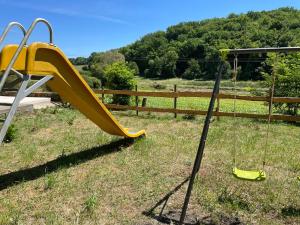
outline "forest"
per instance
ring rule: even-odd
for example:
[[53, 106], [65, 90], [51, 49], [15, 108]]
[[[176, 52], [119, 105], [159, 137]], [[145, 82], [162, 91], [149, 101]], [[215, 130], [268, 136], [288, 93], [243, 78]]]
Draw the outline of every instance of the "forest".
[[[248, 48], [259, 47], [272, 47], [295, 46], [299, 45], [300, 41], [300, 11], [293, 8], [280, 8], [276, 10], [256, 12], [252, 11], [242, 14], [231, 14], [224, 18], [216, 18], [190, 22], [183, 22], [173, 26], [168, 27], [165, 31], [159, 31], [152, 33], [146, 35], [140, 39], [129, 45], [118, 49], [106, 52], [94, 52], [87, 59], [80, 57], [71, 60], [76, 65], [85, 64], [89, 65], [84, 68], [101, 81], [103, 78], [102, 72], [105, 65], [117, 61], [128, 62], [138, 75], [150, 78], [154, 78], [163, 79], [175, 77], [186, 79], [192, 79], [209, 80], [213, 79], [218, 65], [222, 59], [220, 55], [220, 49]], [[262, 67], [265, 63], [267, 58], [265, 54], [257, 55], [244, 55], [239, 58], [239, 80], [259, 80], [263, 79]], [[227, 63], [228, 71], [224, 78], [230, 78], [230, 69], [232, 62], [232, 56], [228, 56]]]

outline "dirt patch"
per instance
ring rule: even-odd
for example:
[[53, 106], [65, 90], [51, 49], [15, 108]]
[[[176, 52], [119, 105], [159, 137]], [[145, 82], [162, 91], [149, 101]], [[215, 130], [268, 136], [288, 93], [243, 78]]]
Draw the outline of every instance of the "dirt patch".
[[[187, 214], [184, 223], [184, 225], [246, 225], [237, 217], [232, 217], [225, 215], [221, 215], [217, 218], [213, 218], [212, 216], [207, 214], [203, 215]], [[158, 221], [154, 223], [150, 223], [140, 224], [142, 225], [146, 225], [167, 224], [175, 224], [173, 225], [179, 224], [179, 223], [181, 212], [177, 211], [170, 211], [166, 213], [161, 215], [154, 216], [152, 217]]]

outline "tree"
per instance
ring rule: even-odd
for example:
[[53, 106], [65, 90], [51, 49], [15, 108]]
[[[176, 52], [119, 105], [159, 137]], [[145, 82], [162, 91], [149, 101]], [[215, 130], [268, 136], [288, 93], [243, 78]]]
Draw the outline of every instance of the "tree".
[[92, 53], [88, 60], [89, 62], [89, 68], [93, 76], [99, 79], [104, 83], [106, 82], [104, 75], [104, 68], [109, 65], [116, 62], [120, 62], [124, 63], [125, 62], [125, 58], [123, 54], [122, 54], [117, 51], [113, 50], [111, 51], [95, 53]]
[[[191, 59], [198, 60], [202, 71], [206, 71], [202, 79], [214, 79], [216, 71], [220, 62], [219, 50], [223, 48], [243, 48], [277, 46], [297, 46], [300, 42], [299, 28], [300, 15], [300, 11], [292, 8], [280, 8], [280, 9], [269, 11], [255, 12], [251, 11], [245, 14], [232, 14], [225, 18], [220, 18], [208, 19], [200, 21], [179, 23], [179, 24], [167, 28], [166, 32], [160, 31], [148, 34], [132, 44], [120, 49], [127, 61], [135, 61], [137, 64], [142, 75], [149, 77], [164, 78], [176, 76], [181, 77], [189, 66], [187, 62]], [[241, 70], [240, 78], [246, 80], [261, 80], [262, 77], [258, 70], [261, 65], [259, 61], [264, 58], [260, 56], [243, 55], [243, 61], [251, 60], [256, 62], [240, 62]]]
[[[283, 55], [277, 55], [274, 53], [271, 54], [268, 54], [268, 58], [264, 64], [262, 70], [262, 74], [266, 80], [267, 87], [271, 88], [272, 84], [272, 76], [275, 76], [274, 96], [281, 97], [300, 97], [300, 53], [295, 54]], [[278, 110], [291, 115], [298, 115], [299, 103], [274, 103], [275, 108]]]
[[176, 64], [178, 59], [178, 55], [176, 51], [174, 50], [169, 50], [163, 55], [162, 60], [162, 67], [161, 76], [162, 78], [166, 78], [175, 77], [176, 75]]
[[[130, 69], [126, 63], [122, 62], [115, 62], [105, 67], [103, 71], [104, 72], [104, 76], [107, 82], [106, 85], [109, 88], [115, 90], [132, 90], [136, 84], [134, 78], [134, 70]], [[129, 105], [130, 101], [130, 96], [124, 95], [114, 95], [113, 98], [113, 104]]]
[[139, 69], [139, 68], [136, 62], [132, 61], [130, 62], [128, 62], [128, 67], [134, 71], [134, 75], [139, 75], [140, 74]]
[[159, 77], [161, 76], [162, 68], [162, 61], [160, 57], [155, 57], [154, 59], [150, 59], [148, 62], [148, 66], [149, 65], [147, 69], [146, 69], [144, 73], [146, 77], [150, 78], [155, 77]]
[[192, 59], [188, 61], [188, 67], [185, 71], [182, 76], [182, 78], [190, 80], [194, 79], [198, 79], [202, 77], [203, 74], [202, 73], [201, 68], [197, 60], [196, 59]]
[[78, 57], [76, 58], [72, 58], [68, 59], [72, 62], [73, 65], [86, 65], [88, 63], [88, 59], [84, 57]]
[[95, 89], [99, 89], [101, 86], [101, 81], [95, 77], [90, 76], [89, 74], [83, 73], [82, 75], [85, 80], [91, 88]]

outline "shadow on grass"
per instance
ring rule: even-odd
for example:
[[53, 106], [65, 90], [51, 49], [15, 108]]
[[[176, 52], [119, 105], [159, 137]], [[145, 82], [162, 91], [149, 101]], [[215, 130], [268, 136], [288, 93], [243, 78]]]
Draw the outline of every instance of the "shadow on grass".
[[85, 162], [99, 157], [119, 151], [123, 148], [128, 147], [134, 143], [134, 139], [121, 139], [104, 145], [95, 147], [68, 155], [60, 156], [60, 157], [41, 165], [36, 166], [31, 168], [28, 168], [6, 174], [0, 176], [0, 191], [5, 189], [11, 186], [18, 184], [18, 183], [27, 181], [34, 180], [45, 175], [46, 174], [63, 169], [64, 168], [68, 168]]
[[[180, 219], [181, 213], [181, 209], [177, 211], [173, 211], [171, 210], [164, 213], [164, 209], [166, 208], [168, 201], [172, 195], [176, 193], [180, 189], [190, 180], [190, 177], [186, 177], [183, 181], [170, 191], [162, 198], [151, 208], [147, 210], [142, 212], [142, 214], [157, 221], [155, 224], [171, 224], [178, 225]], [[203, 215], [196, 215], [187, 213], [183, 225], [198, 225], [202, 224], [209, 225], [214, 225], [218, 224], [223, 225], [246, 225], [239, 218], [234, 216], [230, 216], [223, 214], [218, 215], [218, 222], [210, 215], [204, 213]], [[155, 210], [160, 207], [160, 212], [156, 214]], [[152, 225], [148, 223], [144, 225]]]
[[[167, 205], [168, 201], [172, 195], [176, 193], [180, 188], [190, 180], [190, 177], [187, 177], [178, 185], [170, 191], [154, 205], [154, 206], [147, 210], [142, 213], [144, 215], [164, 224], [178, 224], [181, 212], [181, 211], [178, 212], [174, 211], [170, 211], [164, 214], [164, 210]], [[185, 220], [184, 223], [186, 225], [196, 225], [200, 223], [198, 222], [196, 217], [187, 215]], [[161, 206], [160, 211], [159, 213], [155, 213], [155, 210]]]
[[287, 206], [289, 207], [283, 208], [281, 212], [283, 216], [290, 217], [300, 217], [300, 208], [296, 208], [292, 206]]

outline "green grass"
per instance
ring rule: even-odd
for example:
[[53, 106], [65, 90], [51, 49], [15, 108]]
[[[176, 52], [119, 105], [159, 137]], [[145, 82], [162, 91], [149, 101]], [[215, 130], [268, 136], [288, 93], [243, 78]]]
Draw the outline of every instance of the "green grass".
[[[177, 104], [177, 108], [180, 109], [206, 110], [207, 110], [209, 103], [210, 99], [208, 98], [201, 98], [191, 97], [189, 98], [178, 98]], [[253, 113], [267, 113], [267, 105], [266, 105], [262, 102], [253, 102], [240, 100], [236, 100], [236, 112]], [[172, 108], [174, 103], [173, 99], [148, 97], [147, 100], [147, 106], [149, 107]], [[221, 100], [220, 107], [220, 111], [227, 112], [232, 112], [234, 111], [233, 100]]]
[[[209, 104], [210, 98], [185, 97], [177, 98], [177, 109], [196, 110], [207, 110]], [[244, 113], [263, 114], [268, 114], [268, 105], [263, 102], [259, 102], [240, 100], [236, 100], [236, 112]], [[146, 97], [147, 99], [146, 107], [169, 108], [174, 108], [174, 101], [172, 98], [152, 97]], [[220, 99], [220, 111], [225, 112], [234, 112], [234, 100], [228, 99]], [[105, 95], [105, 103], [111, 103], [112, 100], [111, 95]], [[141, 106], [143, 97], [139, 97], [139, 105]], [[132, 105], [135, 105], [135, 98], [132, 98]], [[274, 107], [272, 112], [276, 113], [276, 109]], [[215, 104], [215, 108], [218, 106]]]
[[[174, 85], [176, 84], [179, 90], [212, 89], [214, 85], [214, 81], [191, 80], [187, 80], [179, 78], [163, 79], [164, 80], [154, 79], [149, 79], [141, 77], [136, 77], [137, 84], [140, 90], [156, 90], [155, 86], [160, 85], [160, 88], [167, 90], [173, 90]], [[235, 87], [241, 91], [245, 91], [246, 93], [249, 89], [253, 88], [252, 89], [264, 90], [264, 85], [263, 81], [238, 81]], [[221, 89], [226, 90], [231, 90], [234, 86], [233, 82], [230, 80], [222, 80], [220, 85]]]
[[[64, 108], [58, 108], [37, 111], [33, 114], [17, 116], [14, 122], [18, 131], [17, 136], [12, 142], [3, 144], [0, 153], [0, 224], [143, 224], [150, 223], [155, 224], [154, 220], [141, 213], [152, 206], [173, 188], [181, 182], [190, 174], [202, 127], [204, 117], [198, 117], [194, 120], [172, 119], [172, 115], [140, 113], [139, 117], [134, 116], [134, 112], [115, 112], [116, 117], [125, 126], [136, 130], [144, 128], [147, 132], [147, 137], [132, 144], [121, 142], [119, 138], [106, 134], [75, 110]], [[265, 146], [265, 141], [267, 124], [262, 121], [246, 119], [239, 119], [235, 128], [230, 118], [222, 118], [211, 124], [200, 174], [195, 184], [190, 206], [189, 212], [202, 217], [208, 214], [216, 223], [224, 217], [237, 217], [246, 224], [300, 224], [299, 183], [296, 178], [300, 173], [300, 150], [299, 127], [291, 124], [276, 122], [271, 124], [269, 145]], [[265, 168], [268, 178], [263, 182], [249, 182], [235, 179], [231, 174], [234, 140], [237, 145], [237, 165], [247, 169], [261, 169], [263, 152], [267, 148], [267, 163]], [[182, 206], [186, 185], [172, 196], [167, 205], [167, 210], [179, 210]]]
[[[164, 80], [154, 80], [137, 77], [137, 82], [139, 90], [154, 91], [173, 91], [174, 84], [177, 84], [177, 90], [180, 91], [188, 90], [195, 91], [211, 91], [215, 81], [210, 81], [184, 80], [177, 78], [168, 79]], [[210, 98], [184, 97], [177, 99], [177, 108], [180, 109], [207, 110]], [[240, 100], [236, 100], [236, 112], [249, 113], [264, 114], [268, 112], [267, 105], [263, 102], [255, 102]], [[262, 89], [264, 83], [257, 81], [240, 81], [236, 83], [239, 90], [237, 94], [249, 95], [253, 95], [248, 90], [260, 90], [263, 94], [265, 90]], [[169, 108], [173, 108], [174, 102], [172, 98], [147, 97], [147, 107]], [[220, 111], [227, 112], [233, 112], [234, 110], [233, 105], [234, 101], [229, 99], [221, 99], [220, 104]], [[221, 85], [226, 93], [232, 93], [233, 84], [231, 80], [223, 80]], [[111, 96], [106, 94], [106, 102], [111, 102]], [[142, 97], [139, 97], [140, 105], [141, 103]], [[159, 89], [155, 88], [159, 84]]]

